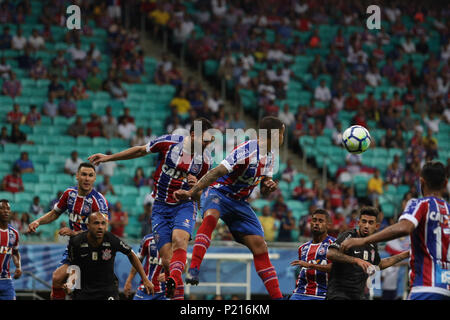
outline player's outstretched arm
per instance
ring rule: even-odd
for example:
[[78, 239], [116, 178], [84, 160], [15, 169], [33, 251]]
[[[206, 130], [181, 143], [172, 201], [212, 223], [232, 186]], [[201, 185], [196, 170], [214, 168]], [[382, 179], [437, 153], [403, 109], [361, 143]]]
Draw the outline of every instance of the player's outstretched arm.
[[379, 266], [380, 270], [382, 270], [388, 268], [405, 259], [409, 258], [410, 254], [409, 251], [405, 251], [401, 253], [387, 258], [385, 258], [380, 261]]
[[132, 159], [144, 156], [147, 154], [146, 147], [146, 145], [142, 146], [135, 146], [114, 154], [108, 155], [102, 154], [100, 153], [94, 154], [88, 157], [88, 159], [93, 165], [97, 165], [103, 162], [115, 161]]
[[221, 164], [215, 168], [211, 170], [202, 177], [189, 191], [182, 190], [178, 190], [174, 192], [174, 198], [178, 201], [183, 200], [187, 200], [192, 197], [196, 197], [202, 190], [206, 188], [218, 179], [228, 173], [227, 167]]
[[136, 269], [140, 276], [142, 280], [142, 282], [146, 290], [147, 294], [149, 294], [153, 295], [154, 293], [154, 287], [145, 274], [144, 270], [140, 261], [136, 255], [132, 250], [127, 256], [134, 269]]
[[26, 233], [34, 233], [39, 226], [39, 225], [48, 224], [56, 220], [59, 216], [59, 215], [54, 209], [39, 218], [35, 220], [28, 225], [28, 228]]
[[373, 234], [369, 236], [360, 238], [353, 238], [345, 240], [341, 245], [340, 250], [345, 251], [353, 247], [357, 247], [372, 243], [384, 242], [387, 241], [411, 234], [415, 230], [415, 225], [410, 221], [405, 219], [398, 222], [386, 228], [379, 232]]
[[327, 259], [331, 260], [332, 262], [336, 262], [352, 264], [356, 264], [360, 266], [366, 273], [368, 271], [367, 270], [372, 264], [368, 262], [358, 258], [347, 255], [339, 251], [338, 249], [329, 247], [327, 254]]
[[322, 265], [309, 263], [305, 261], [301, 260], [295, 260], [290, 263], [290, 265], [295, 266], [300, 266], [306, 268], [314, 269], [319, 271], [329, 273], [331, 270], [332, 265], [333, 264], [329, 263], [325, 265]]

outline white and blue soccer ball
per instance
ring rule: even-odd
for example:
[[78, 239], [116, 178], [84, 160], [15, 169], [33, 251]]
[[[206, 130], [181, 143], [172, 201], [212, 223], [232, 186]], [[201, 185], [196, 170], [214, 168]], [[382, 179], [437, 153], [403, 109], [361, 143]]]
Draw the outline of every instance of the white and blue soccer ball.
[[371, 137], [369, 131], [364, 127], [359, 125], [355, 125], [348, 128], [343, 132], [342, 137], [342, 143], [348, 152], [355, 154], [359, 154], [366, 151], [369, 147], [371, 142]]

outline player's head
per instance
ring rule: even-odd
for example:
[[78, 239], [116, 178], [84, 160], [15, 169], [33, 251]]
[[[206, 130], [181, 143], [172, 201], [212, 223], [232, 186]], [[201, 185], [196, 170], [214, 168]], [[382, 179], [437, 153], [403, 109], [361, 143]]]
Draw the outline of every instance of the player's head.
[[441, 162], [435, 161], [428, 161], [423, 167], [421, 171], [420, 177], [420, 181], [423, 195], [425, 196], [431, 192], [441, 192], [447, 186], [448, 179], [445, 166]]
[[375, 207], [365, 206], [367, 207], [362, 207], [360, 210], [360, 217], [358, 223], [359, 230], [360, 236], [365, 237], [370, 235], [376, 232], [378, 229], [380, 225], [379, 220], [378, 222], [379, 213], [378, 209], [374, 208]]
[[[200, 118], [196, 118], [191, 125], [190, 132], [191, 139], [192, 143], [192, 152], [194, 152], [194, 143], [201, 143], [202, 147], [202, 151], [203, 150], [213, 141], [214, 141], [214, 137], [209, 130], [213, 128], [212, 123], [208, 119], [201, 117]], [[201, 139], [202, 140], [195, 140], [199, 138], [195, 136], [195, 131], [200, 132], [200, 129], [202, 134]]]
[[328, 226], [331, 221], [330, 215], [329, 214], [327, 210], [321, 209], [317, 209], [312, 213], [311, 217], [311, 221], [310, 223], [313, 236], [320, 236], [327, 233], [328, 229]]
[[[271, 146], [271, 142], [272, 142], [274, 138], [278, 137], [279, 141], [279, 145], [280, 147], [283, 143], [284, 139], [285, 125], [281, 120], [276, 117], [272, 116], [267, 116], [263, 118], [262, 118], [259, 124], [260, 134], [262, 133], [262, 130], [265, 130], [268, 143], [268, 146]], [[278, 130], [273, 132], [272, 130]]]
[[87, 224], [88, 232], [91, 236], [92, 238], [97, 239], [102, 239], [108, 227], [108, 219], [107, 215], [104, 214], [99, 212], [94, 212], [89, 215]]
[[9, 223], [11, 211], [9, 201], [6, 199], [1, 199], [0, 202], [0, 223]]
[[96, 171], [94, 166], [90, 163], [84, 162], [79, 165], [76, 175], [76, 178], [78, 182], [78, 186], [79, 190], [81, 190], [85, 192], [90, 192], [93, 188], [94, 183], [96, 179]]

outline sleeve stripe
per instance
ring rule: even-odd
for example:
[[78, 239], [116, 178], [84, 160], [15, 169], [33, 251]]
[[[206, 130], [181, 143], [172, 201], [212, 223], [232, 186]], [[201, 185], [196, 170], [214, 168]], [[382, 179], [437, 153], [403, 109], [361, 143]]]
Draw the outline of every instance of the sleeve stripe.
[[416, 229], [418, 225], [418, 221], [413, 215], [407, 214], [402, 215], [399, 219], [399, 221], [404, 220], [408, 220], [412, 222], [415, 225]]

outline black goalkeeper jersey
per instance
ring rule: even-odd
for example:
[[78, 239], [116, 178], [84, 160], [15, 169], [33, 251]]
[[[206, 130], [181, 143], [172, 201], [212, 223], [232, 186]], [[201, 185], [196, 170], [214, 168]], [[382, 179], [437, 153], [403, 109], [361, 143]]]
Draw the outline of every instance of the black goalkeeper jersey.
[[76, 265], [80, 268], [81, 276], [81, 289], [74, 291], [74, 296], [83, 297], [82, 299], [102, 299], [102, 297], [108, 298], [110, 296], [118, 296], [118, 280], [114, 272], [114, 263], [116, 252], [120, 252], [126, 255], [130, 254], [132, 250], [129, 246], [116, 236], [109, 232], [105, 233], [102, 243], [97, 247], [93, 247], [88, 241], [87, 237], [88, 231], [86, 231], [70, 238], [68, 248], [69, 261], [71, 265]]
[[[329, 275], [329, 279], [327, 295], [327, 299], [345, 299], [358, 300], [365, 299], [364, 292], [368, 275], [361, 267], [355, 264], [332, 262], [332, 267]], [[344, 252], [347, 255], [367, 261], [374, 265], [378, 265], [380, 262], [380, 258], [376, 244], [369, 244], [362, 247], [356, 247]], [[334, 243], [329, 246], [329, 250], [334, 248], [339, 250], [343, 241], [350, 238], [359, 238], [360, 236], [357, 229], [353, 229], [340, 234]]]

